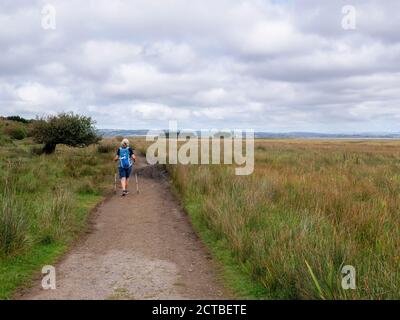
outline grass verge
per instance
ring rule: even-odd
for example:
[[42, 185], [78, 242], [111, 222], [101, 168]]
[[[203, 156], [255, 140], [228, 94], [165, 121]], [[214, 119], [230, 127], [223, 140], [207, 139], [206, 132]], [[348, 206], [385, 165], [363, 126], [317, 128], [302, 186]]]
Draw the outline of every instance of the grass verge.
[[[12, 299], [18, 288], [23, 288], [32, 285], [32, 278], [36, 273], [39, 277], [42, 266], [54, 264], [60, 257], [79, 236], [86, 225], [89, 212], [111, 192], [114, 179], [115, 165], [112, 161], [113, 151], [111, 147], [98, 149], [94, 146], [83, 148], [71, 148], [64, 146], [58, 146], [55, 154], [49, 155], [38, 155], [30, 150], [36, 146], [28, 139], [0, 145], [0, 230], [3, 230], [0, 239], [0, 299]], [[107, 143], [117, 143], [112, 141]]]
[[226, 239], [218, 236], [217, 234], [207, 227], [207, 225], [202, 217], [201, 210], [198, 200], [203, 201], [200, 199], [191, 198], [184, 201], [184, 208], [188, 215], [192, 225], [195, 230], [210, 251], [217, 263], [223, 278], [224, 283], [234, 294], [235, 298], [242, 299], [264, 299], [266, 294], [266, 289], [250, 277], [248, 273], [244, 272], [241, 266], [239, 266], [230, 249]]

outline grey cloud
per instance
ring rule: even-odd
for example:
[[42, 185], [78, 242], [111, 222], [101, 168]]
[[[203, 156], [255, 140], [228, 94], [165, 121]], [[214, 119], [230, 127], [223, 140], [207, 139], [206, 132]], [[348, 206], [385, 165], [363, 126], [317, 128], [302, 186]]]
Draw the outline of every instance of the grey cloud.
[[400, 10], [398, 1], [355, 0], [351, 2], [357, 9], [357, 30], [346, 31], [341, 28], [342, 8], [348, 1], [267, 1], [251, 0], [236, 2], [227, 0], [209, 1], [166, 0], [161, 3], [153, 0], [121, 1], [53, 1], [57, 14], [57, 30], [44, 31], [40, 26], [41, 10], [46, 1], [5, 1], [0, 2], [0, 110], [2, 114], [19, 113], [26, 116], [72, 110], [91, 115], [97, 119], [99, 127], [144, 128], [159, 128], [167, 126], [167, 119], [176, 118], [182, 126], [191, 128], [230, 127], [246, 127], [275, 131], [367, 131], [371, 129], [379, 131], [398, 131], [400, 91], [400, 47], [398, 30], [400, 22], [394, 15]]

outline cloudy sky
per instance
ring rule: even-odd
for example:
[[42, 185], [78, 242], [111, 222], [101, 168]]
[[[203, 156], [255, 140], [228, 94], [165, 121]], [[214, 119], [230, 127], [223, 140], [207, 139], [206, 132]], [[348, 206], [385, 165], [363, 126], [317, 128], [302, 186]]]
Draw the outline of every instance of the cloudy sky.
[[[20, 114], [26, 117], [72, 111], [94, 116], [99, 128], [115, 128], [136, 129], [168, 127], [168, 119], [176, 119], [181, 128], [250, 128], [268, 131], [367, 132], [400, 132], [400, 0], [349, 0], [345, 1], [289, 0], [144, 0], [140, 1], [78, 0], [50, 1], [0, 0], [0, 115]], [[343, 6], [351, 4], [356, 10], [356, 29], [343, 29]], [[51, 4], [55, 10], [56, 30], [43, 28], [43, 20], [48, 27], [47, 11], [41, 12], [45, 4]]]

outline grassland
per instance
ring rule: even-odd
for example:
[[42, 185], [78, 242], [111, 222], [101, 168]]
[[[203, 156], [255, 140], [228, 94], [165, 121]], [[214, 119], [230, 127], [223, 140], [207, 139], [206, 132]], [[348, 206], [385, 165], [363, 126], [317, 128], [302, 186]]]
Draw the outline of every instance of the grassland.
[[[234, 176], [234, 167], [222, 165], [168, 165], [171, 179], [195, 228], [224, 267], [227, 283], [232, 286], [241, 297], [265, 299], [400, 299], [400, 141], [345, 141], [257, 140], [256, 145], [254, 173], [250, 176]], [[59, 145], [56, 153], [50, 156], [36, 155], [37, 146], [28, 138], [18, 141], [0, 133], [0, 298], [8, 299], [19, 285], [28, 283], [34, 271], [58, 258], [83, 228], [90, 208], [100, 201], [109, 187], [114, 166], [110, 161], [114, 140], [98, 148], [94, 147], [74, 149]], [[341, 270], [343, 265], [353, 265], [356, 270], [356, 290], [343, 290], [341, 286]], [[135, 140], [135, 146], [141, 151], [147, 150], [144, 140]]]
[[111, 160], [111, 152], [114, 146], [104, 146], [99, 149], [95, 146], [84, 148], [71, 148], [64, 146], [58, 146], [55, 154], [49, 155], [37, 155], [40, 146], [34, 144], [29, 137], [19, 140], [13, 139], [0, 129], [0, 299], [10, 299], [17, 288], [22, 285], [28, 285], [33, 274], [47, 264], [52, 264], [60, 256], [83, 229], [90, 210], [109, 192], [115, 168]]
[[[227, 279], [238, 292], [247, 297], [282, 299], [400, 299], [400, 141], [311, 141], [289, 140], [260, 140], [256, 142], [255, 171], [251, 176], [235, 176], [233, 167], [220, 165], [207, 166], [195, 165], [186, 166], [178, 165], [168, 167], [174, 184], [193, 223], [211, 249], [226, 266]], [[344, 265], [353, 265], [356, 270], [356, 290], [343, 290], [341, 284], [341, 270]]]

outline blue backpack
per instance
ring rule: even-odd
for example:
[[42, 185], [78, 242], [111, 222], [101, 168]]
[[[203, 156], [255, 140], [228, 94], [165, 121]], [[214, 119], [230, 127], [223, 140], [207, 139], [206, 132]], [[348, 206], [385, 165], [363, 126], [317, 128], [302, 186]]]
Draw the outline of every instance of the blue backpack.
[[130, 168], [132, 165], [132, 161], [131, 163], [129, 148], [121, 148], [123, 147], [119, 148], [119, 155], [120, 163], [120, 167], [125, 168]]

